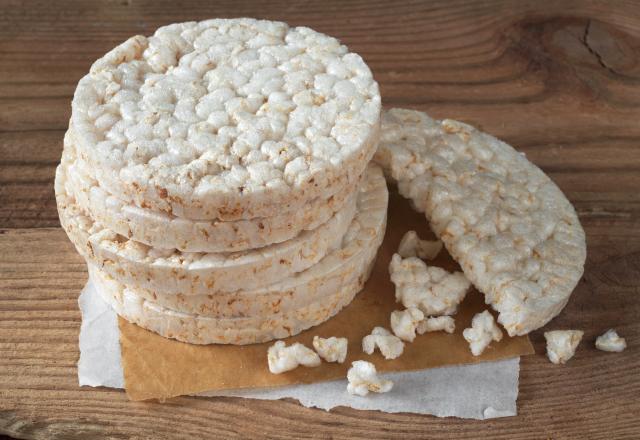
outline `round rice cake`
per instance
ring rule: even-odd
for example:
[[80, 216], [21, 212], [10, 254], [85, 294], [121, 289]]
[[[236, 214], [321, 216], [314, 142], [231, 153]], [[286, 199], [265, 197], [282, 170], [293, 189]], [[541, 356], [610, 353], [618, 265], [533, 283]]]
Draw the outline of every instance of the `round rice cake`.
[[[72, 183], [67, 174], [67, 163], [64, 158], [56, 175], [56, 194], [61, 222], [71, 240], [86, 259], [104, 270], [121, 283], [170, 294], [202, 295], [250, 289], [272, 284], [310, 267], [341, 246], [343, 237], [351, 229], [356, 209], [356, 198], [324, 224], [313, 230], [304, 232], [291, 240], [254, 250], [229, 253], [187, 253], [174, 250], [159, 250], [127, 238], [114, 232], [95, 221], [79, 207], [72, 195]], [[376, 173], [369, 173], [364, 188], [369, 188]], [[359, 190], [355, 195], [366, 200], [367, 193]]]
[[[342, 247], [328, 255], [312, 267], [278, 283], [251, 291], [241, 291], [229, 294], [195, 295], [166, 295], [125, 286], [94, 266], [90, 265], [90, 273], [101, 294], [117, 313], [126, 319], [163, 336], [197, 344], [221, 343], [238, 344], [258, 343], [291, 336], [328, 319], [349, 303], [367, 280], [384, 235], [388, 195], [385, 182], [380, 169], [374, 168], [375, 180], [365, 198], [359, 198], [362, 202], [349, 230], [344, 237]], [[203, 298], [209, 304], [202, 311], [208, 314], [190, 313], [197, 304], [202, 305]], [[165, 307], [169, 298], [175, 298], [175, 308]]]
[[365, 62], [337, 40], [304, 27], [290, 28], [286, 23], [240, 18], [181, 23], [160, 27], [152, 37], [134, 36], [94, 62], [88, 74], [80, 80], [73, 98], [71, 122], [79, 155], [90, 165], [101, 187], [124, 201], [184, 218], [233, 220], [275, 216], [284, 212], [293, 212], [315, 198], [326, 198], [354, 185], [374, 153], [377, 145], [381, 104], [378, 86]]
[[65, 136], [64, 161], [69, 162], [67, 177], [72, 182], [71, 191], [81, 209], [88, 213], [97, 221], [114, 232], [157, 249], [175, 249], [185, 252], [233, 252], [259, 248], [291, 239], [297, 236], [302, 232], [318, 228], [349, 203], [354, 203], [356, 189], [359, 183], [332, 196], [327, 199], [317, 198], [294, 212], [285, 212], [272, 217], [232, 221], [204, 220], [200, 221], [182, 218], [163, 212], [153, 210], [126, 203], [104, 190], [92, 176], [87, 163], [77, 156], [69, 130]]
[[295, 335], [311, 327], [318, 325], [332, 317], [352, 301], [356, 294], [361, 290], [369, 276], [373, 261], [368, 265], [368, 271], [355, 279], [341, 286], [334, 292], [318, 301], [300, 308], [258, 318], [217, 318], [186, 313], [172, 310], [140, 297], [132, 290], [114, 280], [97, 276], [94, 269], [91, 278], [102, 298], [124, 319], [162, 336], [193, 344], [227, 344], [242, 345], [266, 342]]
[[573, 207], [558, 187], [536, 166], [507, 144], [466, 124], [450, 120], [433, 120], [423, 113], [411, 110], [393, 109], [383, 113], [381, 142], [374, 158], [397, 183], [400, 193], [411, 200], [416, 209], [424, 211], [433, 231], [443, 242], [452, 256], [460, 265], [468, 279], [485, 295], [486, 302], [499, 312], [498, 320], [511, 336], [525, 334], [544, 325], [561, 311], [583, 273], [586, 256], [585, 234]]
[[131, 288], [137, 296], [163, 307], [191, 314], [220, 318], [230, 318], [264, 316], [289, 311], [330, 296], [344, 285], [352, 283], [354, 278], [362, 276], [371, 261], [375, 259], [375, 255], [383, 239], [386, 219], [387, 197], [386, 185], [379, 170], [375, 173], [368, 173], [368, 178], [364, 183], [367, 187], [361, 191], [357, 212], [339, 246], [310, 268], [270, 285], [242, 289], [234, 292], [216, 292], [196, 293], [189, 291], [170, 294], [165, 289]]

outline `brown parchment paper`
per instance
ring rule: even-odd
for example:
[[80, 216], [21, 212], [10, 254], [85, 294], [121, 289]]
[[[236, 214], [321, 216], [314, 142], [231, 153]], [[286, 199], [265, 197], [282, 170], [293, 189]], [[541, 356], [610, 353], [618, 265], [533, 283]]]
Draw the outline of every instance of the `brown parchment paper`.
[[[370, 279], [352, 303], [331, 319], [294, 337], [286, 338], [286, 343], [300, 342], [312, 348], [313, 335], [347, 337], [349, 341], [347, 360], [342, 364], [324, 362], [317, 368], [300, 367], [284, 374], [274, 375], [268, 371], [266, 351], [274, 342], [242, 346], [222, 345], [198, 346], [164, 338], [119, 318], [121, 350], [126, 390], [130, 400], [160, 399], [215, 390], [255, 387], [272, 387], [292, 384], [318, 382], [344, 378], [352, 361], [362, 359], [372, 361], [381, 372], [415, 370], [458, 364], [466, 364], [532, 354], [533, 349], [527, 337], [509, 338], [505, 332], [502, 342], [493, 342], [479, 358], [471, 355], [468, 344], [462, 337], [462, 330], [469, 326], [473, 315], [486, 309], [482, 295], [473, 289], [468, 294], [455, 317], [456, 333], [433, 332], [418, 336], [413, 343], [405, 343], [404, 355], [394, 360], [385, 360], [377, 351], [371, 356], [362, 352], [361, 341], [377, 325], [390, 329], [389, 318], [392, 311], [404, 307], [395, 301], [394, 287], [389, 278], [388, 264], [404, 233], [411, 229], [416, 230], [422, 239], [435, 239], [423, 216], [412, 210], [407, 201], [398, 195], [394, 188], [390, 188], [389, 216], [386, 237], [381, 247]], [[431, 264], [450, 270], [461, 270], [444, 249]]]

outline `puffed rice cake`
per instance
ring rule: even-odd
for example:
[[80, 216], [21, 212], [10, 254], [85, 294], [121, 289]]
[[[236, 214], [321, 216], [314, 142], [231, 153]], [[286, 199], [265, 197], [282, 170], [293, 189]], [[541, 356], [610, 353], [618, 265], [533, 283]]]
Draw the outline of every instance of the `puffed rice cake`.
[[86, 259], [104, 270], [118, 281], [127, 285], [171, 293], [184, 293], [191, 295], [246, 290], [274, 283], [309, 268], [339, 246], [353, 219], [356, 209], [356, 192], [346, 206], [325, 223], [310, 231], [305, 231], [293, 239], [258, 249], [231, 253], [187, 253], [176, 250], [165, 250], [153, 248], [116, 233], [97, 222], [80, 207], [73, 195], [73, 183], [68, 174], [70, 162], [65, 150], [60, 167], [56, 174], [56, 190], [61, 222], [69, 237], [79, 251]]
[[573, 207], [561, 191], [542, 171], [509, 145], [468, 125], [450, 120], [433, 120], [420, 111], [393, 109], [383, 113], [381, 141], [374, 160], [383, 166], [386, 174], [397, 181], [400, 193], [411, 200], [418, 210], [424, 211], [433, 231], [444, 243], [453, 258], [459, 262], [465, 274], [474, 285], [485, 294], [486, 302], [499, 312], [498, 320], [511, 336], [525, 334], [544, 325], [562, 310], [583, 273], [586, 254], [585, 235]]
[[297, 236], [302, 232], [315, 229], [327, 221], [353, 199], [359, 180], [355, 185], [327, 198], [317, 198], [293, 212], [285, 212], [275, 216], [232, 221], [206, 220], [192, 220], [126, 203], [104, 190], [92, 176], [91, 169], [81, 158], [77, 157], [73, 139], [73, 132], [70, 128], [65, 136], [65, 153], [69, 158], [68, 179], [72, 181], [72, 193], [81, 209], [86, 212], [90, 212], [94, 219], [114, 232], [157, 249], [175, 249], [186, 252], [232, 252], [248, 250], [283, 242]]
[[71, 121], [77, 153], [88, 165], [104, 190], [125, 202], [193, 220], [235, 220], [274, 216], [295, 211], [316, 198], [326, 199], [354, 186], [376, 149], [379, 129], [380, 101], [378, 86], [364, 61], [335, 39], [304, 27], [290, 28], [286, 23], [240, 18], [181, 23], [160, 27], [152, 37], [135, 36], [121, 44], [95, 62], [87, 75], [80, 80], [73, 99]]
[[371, 258], [362, 256], [368, 248], [375, 252], [383, 237], [376, 232], [384, 228], [386, 217], [387, 195], [385, 183], [379, 178], [380, 171], [376, 173], [368, 173], [367, 186], [361, 190], [357, 214], [354, 218], [342, 240], [339, 248], [330, 253], [313, 266], [306, 270], [267, 286], [230, 292], [212, 292], [205, 294], [195, 294], [189, 291], [171, 294], [163, 290], [154, 290], [142, 288], [135, 288], [136, 295], [166, 308], [204, 316], [229, 318], [268, 315], [292, 309], [331, 295], [343, 285], [365, 271], [365, 265]]
[[[181, 296], [145, 292], [123, 285], [94, 266], [89, 266], [93, 281], [99, 286], [98, 290], [117, 312], [126, 319], [163, 336], [195, 344], [252, 344], [291, 336], [328, 319], [348, 304], [361, 289], [368, 277], [384, 235], [388, 197], [385, 181], [380, 169], [372, 166], [368, 171], [359, 199], [358, 210], [350, 227], [343, 239], [342, 246], [308, 269], [271, 286], [248, 292], [237, 292], [229, 294], [197, 296], [181, 295], [187, 302], [193, 298], [197, 300], [193, 304], [204, 301], [208, 302], [208, 315], [184, 312], [185, 302], [175, 303], [180, 309], [169, 308], [157, 303], [158, 299], [177, 298]], [[236, 316], [227, 316], [233, 310]], [[277, 308], [272, 308], [275, 300]], [[149, 297], [154, 294], [155, 301]]]

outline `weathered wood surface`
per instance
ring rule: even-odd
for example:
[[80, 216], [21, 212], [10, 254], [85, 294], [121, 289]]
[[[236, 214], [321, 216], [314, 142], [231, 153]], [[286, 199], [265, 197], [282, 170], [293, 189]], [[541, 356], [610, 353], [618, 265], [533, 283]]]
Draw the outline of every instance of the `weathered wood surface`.
[[[640, 302], [640, 54], [640, 6], [638, 2], [411, 1], [326, 1], [317, 3], [224, 1], [176, 2], [171, 1], [25, 2], [6, 0], [0, 3], [0, 336], [0, 432], [22, 438], [164, 438], [168, 437], [399, 438], [640, 438]], [[251, 16], [283, 20], [335, 35], [366, 58], [381, 86], [385, 105], [410, 107], [470, 122], [512, 143], [548, 172], [575, 204], [587, 233], [589, 252], [586, 273], [565, 311], [547, 328], [580, 328], [587, 332], [575, 358], [566, 366], [554, 366], [546, 361], [541, 330], [531, 336], [539, 354], [522, 360], [518, 417], [481, 422], [402, 414], [369, 413], [343, 408], [327, 412], [303, 408], [293, 401], [265, 402], [236, 399], [179, 398], [163, 404], [128, 402], [123, 392], [106, 389], [78, 389], [76, 376], [77, 340], [80, 318], [75, 299], [86, 278], [84, 266], [59, 228], [52, 189], [53, 176], [69, 114], [74, 85], [96, 58], [133, 33], [149, 34], [161, 24], [216, 16]], [[630, 348], [622, 354], [606, 354], [593, 349], [594, 337], [613, 326], [627, 338]]]

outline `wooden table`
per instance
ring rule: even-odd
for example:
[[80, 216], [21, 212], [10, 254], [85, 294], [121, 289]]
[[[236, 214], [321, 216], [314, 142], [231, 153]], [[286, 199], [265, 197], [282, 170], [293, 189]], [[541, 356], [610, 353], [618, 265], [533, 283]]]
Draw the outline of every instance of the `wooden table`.
[[[241, 1], [193, 2], [119, 0], [94, 2], [25, 2], [6, 0], [0, 3], [0, 326], [0, 432], [21, 438], [164, 438], [179, 434], [191, 438], [239, 437], [406, 438], [640, 438], [640, 215], [640, 3], [615, 1], [485, 1], [397, 2], [374, 0], [351, 2], [338, 1], [299, 4], [291, 0], [270, 3]], [[227, 398], [178, 398], [165, 403], [130, 403], [121, 390], [78, 388], [76, 373], [80, 317], [75, 300], [86, 279], [85, 267], [59, 227], [52, 186], [75, 84], [95, 59], [132, 34], [149, 34], [161, 24], [215, 17], [246, 16], [285, 20], [294, 25], [306, 25], [338, 37], [367, 60], [381, 86], [385, 105], [423, 109], [438, 117], [448, 117], [470, 122], [518, 147], [556, 181], [574, 203], [587, 233], [589, 253], [585, 274], [565, 311], [547, 327], [584, 329], [586, 336], [574, 359], [565, 366], [554, 366], [545, 359], [542, 331], [531, 334], [538, 354], [522, 360], [518, 417], [481, 422], [405, 414], [393, 415], [340, 408], [329, 412], [307, 409], [292, 401], [266, 402]], [[629, 349], [621, 354], [608, 354], [594, 350], [594, 338], [612, 326], [628, 339]]]

